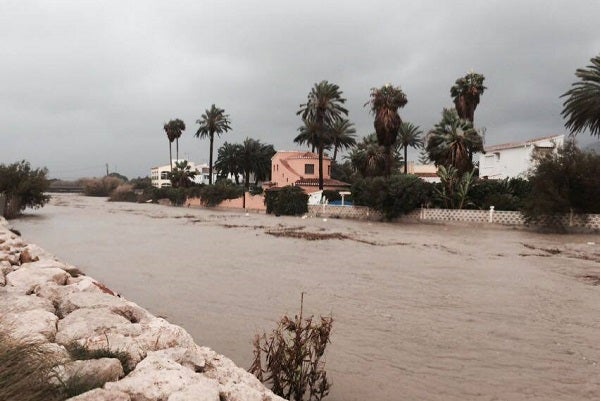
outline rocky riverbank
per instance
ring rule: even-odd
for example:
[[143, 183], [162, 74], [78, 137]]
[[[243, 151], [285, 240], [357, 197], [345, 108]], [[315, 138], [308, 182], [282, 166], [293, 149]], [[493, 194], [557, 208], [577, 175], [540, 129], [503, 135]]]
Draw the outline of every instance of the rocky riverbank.
[[267, 389], [252, 375], [237, 366], [229, 359], [195, 343], [192, 337], [182, 328], [152, 315], [145, 309], [115, 293], [101, 283], [85, 275], [75, 267], [60, 261], [36, 245], [24, 243], [20, 236], [11, 231], [6, 221], [0, 217], [0, 308], [0, 329], [16, 342], [41, 345], [57, 362], [52, 379], [62, 383], [77, 381], [97, 388], [68, 399], [72, 401], [177, 401], [194, 400], [235, 401], [250, 400], [255, 401], [282, 400]]

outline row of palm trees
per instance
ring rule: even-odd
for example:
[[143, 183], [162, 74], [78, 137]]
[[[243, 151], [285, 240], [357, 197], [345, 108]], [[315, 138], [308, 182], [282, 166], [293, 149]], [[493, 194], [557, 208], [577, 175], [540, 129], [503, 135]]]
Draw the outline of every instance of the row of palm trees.
[[374, 118], [375, 134], [364, 138], [363, 142], [356, 144], [354, 125], [347, 120], [348, 110], [343, 106], [346, 101], [338, 85], [324, 81], [315, 84], [308, 95], [306, 103], [300, 105], [297, 115], [301, 115], [302, 123], [294, 142], [311, 146], [313, 151], [317, 150], [319, 161], [319, 188], [323, 190], [323, 153], [325, 149], [334, 149], [334, 162], [339, 149], [355, 148], [349, 157], [355, 168], [369, 175], [378, 174], [389, 176], [398, 161], [398, 148], [404, 149], [404, 172], [407, 173], [407, 151], [409, 147], [418, 148], [424, 146], [430, 159], [437, 165], [452, 165], [462, 172], [473, 170], [472, 157], [473, 153], [483, 151], [482, 137], [473, 126], [474, 114], [484, 90], [484, 76], [475, 72], [471, 72], [457, 80], [450, 90], [456, 110], [444, 109], [441, 121], [422, 139], [423, 133], [418, 126], [403, 122], [398, 111], [408, 103], [407, 97], [401, 89], [390, 84], [371, 89], [370, 99], [364, 106], [370, 106], [370, 111]]
[[[210, 109], [205, 110], [205, 113], [195, 122], [200, 125], [194, 136], [201, 139], [209, 138], [210, 142], [209, 177], [209, 183], [212, 184], [213, 174], [213, 147], [215, 134], [220, 135], [231, 130], [229, 115], [225, 114], [224, 109], [217, 107], [213, 104]], [[171, 169], [173, 172], [173, 166], [172, 149], [171, 145], [174, 140], [176, 141], [176, 160], [179, 159], [179, 151], [178, 140], [186, 128], [184, 122], [180, 119], [176, 118], [163, 125], [169, 142], [170, 162]]]

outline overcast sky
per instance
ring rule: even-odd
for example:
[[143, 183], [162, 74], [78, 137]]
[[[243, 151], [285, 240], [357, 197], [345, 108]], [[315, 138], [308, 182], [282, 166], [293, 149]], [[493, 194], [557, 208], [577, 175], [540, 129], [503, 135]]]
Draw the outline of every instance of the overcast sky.
[[[442, 108], [453, 106], [449, 91], [455, 80], [472, 69], [485, 75], [487, 88], [475, 113], [476, 127], [486, 127], [486, 141], [488, 145], [565, 133], [561, 114], [563, 100], [558, 98], [576, 81], [575, 69], [588, 65], [591, 58], [599, 53], [599, 0], [558, 1], [377, 1], [141, 1], [54, 1], [0, 0], [0, 164], [26, 159], [36, 167], [47, 166], [51, 177], [70, 178], [104, 175], [105, 165], [131, 178], [148, 175], [150, 167], [169, 163], [168, 142], [162, 124], [173, 118], [182, 118], [188, 127], [180, 141], [180, 156], [196, 162], [208, 162], [209, 141], [195, 138], [196, 121], [212, 103], [227, 110], [234, 130], [215, 140], [215, 151], [224, 142], [240, 142], [249, 136], [274, 145], [276, 149], [302, 149], [293, 143], [301, 120], [296, 114], [314, 83], [325, 80], [338, 84], [347, 100], [350, 120], [356, 124], [359, 138], [373, 132], [373, 119], [365, 105], [371, 88], [388, 83], [402, 87], [409, 100], [400, 116], [427, 131], [439, 120]], [[578, 135], [581, 142], [592, 142], [589, 133]]]

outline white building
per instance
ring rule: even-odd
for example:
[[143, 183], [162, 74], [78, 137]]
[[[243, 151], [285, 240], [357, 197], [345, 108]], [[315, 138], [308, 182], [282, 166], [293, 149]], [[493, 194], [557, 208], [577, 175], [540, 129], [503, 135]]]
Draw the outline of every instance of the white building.
[[563, 146], [564, 140], [564, 135], [557, 135], [531, 139], [523, 142], [508, 143], [490, 146], [484, 146], [485, 154], [481, 154], [479, 158], [479, 178], [500, 179], [520, 177], [525, 177], [529, 170], [534, 166], [533, 161], [533, 156], [555, 151]]
[[[171, 182], [168, 177], [168, 175], [171, 170], [170, 165], [164, 165], [151, 168], [151, 180], [152, 186], [159, 188], [166, 187], [171, 187]], [[208, 184], [209, 182], [209, 164], [197, 164], [188, 161], [188, 165], [190, 166], [192, 171], [198, 172], [194, 179], [194, 183], [201, 184], [201, 183]], [[172, 164], [175, 169], [176, 162], [182, 162], [186, 160], [173, 160]], [[213, 182], [215, 182], [217, 177], [215, 169], [213, 172]]]

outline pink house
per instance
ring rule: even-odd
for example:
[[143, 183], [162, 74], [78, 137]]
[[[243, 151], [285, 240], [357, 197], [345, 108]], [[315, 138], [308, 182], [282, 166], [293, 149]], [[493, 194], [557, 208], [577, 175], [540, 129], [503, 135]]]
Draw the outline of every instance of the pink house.
[[[278, 151], [272, 158], [271, 182], [263, 184], [266, 187], [282, 187], [290, 185], [299, 186], [307, 193], [315, 192], [319, 190], [319, 163], [318, 157], [317, 153], [297, 151]], [[324, 155], [323, 162], [324, 189], [335, 190], [348, 190], [349, 184], [331, 178], [331, 159]]]

